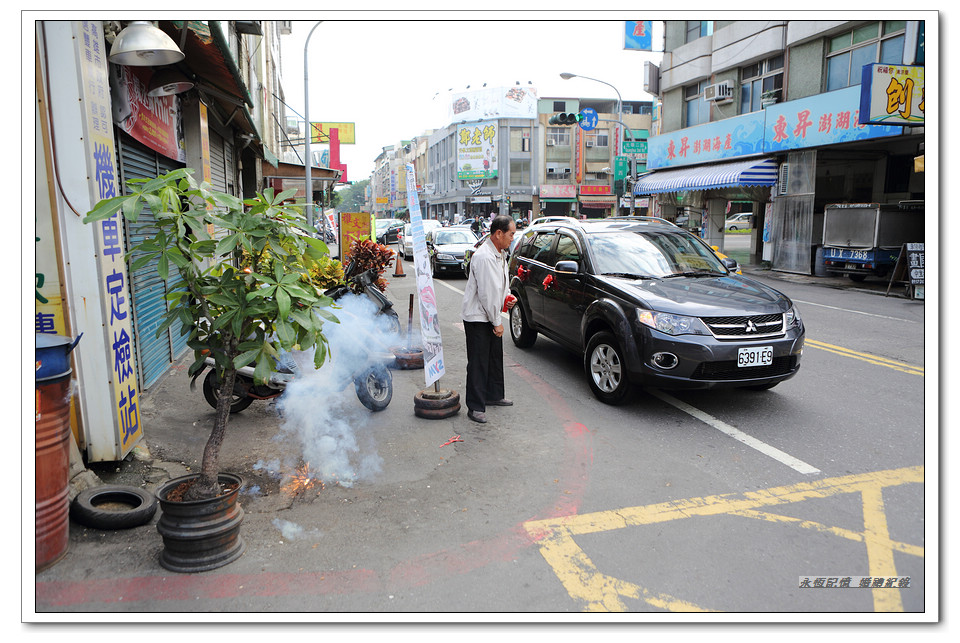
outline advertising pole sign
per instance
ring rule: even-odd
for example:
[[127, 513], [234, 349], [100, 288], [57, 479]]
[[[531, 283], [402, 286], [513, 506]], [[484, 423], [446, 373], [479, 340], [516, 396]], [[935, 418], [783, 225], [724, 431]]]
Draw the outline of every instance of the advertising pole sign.
[[415, 180], [415, 170], [413, 164], [406, 164], [407, 196], [413, 242], [413, 251], [419, 301], [419, 315], [424, 363], [425, 381], [427, 386], [437, 381], [445, 372], [442, 344], [435, 291], [426, 248], [425, 237]]

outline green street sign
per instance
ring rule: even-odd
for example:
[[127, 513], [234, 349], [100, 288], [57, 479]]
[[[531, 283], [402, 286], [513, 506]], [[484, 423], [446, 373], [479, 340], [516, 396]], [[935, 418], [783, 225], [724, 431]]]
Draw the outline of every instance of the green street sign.
[[634, 140], [625, 140], [623, 143], [623, 147], [622, 152], [626, 154], [631, 153], [635, 153], [646, 154], [648, 150], [646, 140], [642, 140], [638, 141]]

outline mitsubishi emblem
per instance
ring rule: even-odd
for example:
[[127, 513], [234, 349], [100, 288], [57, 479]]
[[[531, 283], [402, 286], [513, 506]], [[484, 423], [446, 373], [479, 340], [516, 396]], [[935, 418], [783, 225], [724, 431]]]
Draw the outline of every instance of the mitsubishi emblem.
[[745, 331], [745, 332], [750, 333], [754, 333], [758, 331], [757, 327], [756, 326], [752, 320], [747, 320]]

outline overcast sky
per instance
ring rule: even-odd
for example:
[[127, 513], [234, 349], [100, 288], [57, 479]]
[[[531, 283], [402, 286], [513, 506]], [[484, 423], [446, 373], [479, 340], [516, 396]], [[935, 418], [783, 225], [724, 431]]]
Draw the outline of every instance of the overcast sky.
[[[435, 14], [390, 13], [362, 14], [360, 20], [324, 20], [313, 32], [307, 48], [310, 88], [309, 119], [313, 122], [355, 122], [356, 145], [341, 145], [341, 161], [347, 164], [350, 181], [367, 179], [382, 148], [411, 138], [427, 130], [445, 127], [449, 92], [463, 91], [466, 87], [527, 85], [531, 80], [540, 97], [573, 96], [616, 99], [616, 93], [609, 85], [579, 78], [564, 80], [558, 76], [562, 71], [591, 77], [615, 86], [624, 100], [653, 100], [643, 89], [644, 60], [659, 64], [663, 54], [624, 50], [624, 20], [644, 20], [644, 15], [604, 12], [588, 14], [605, 20], [564, 20], [565, 15], [583, 17], [585, 13], [527, 12], [521, 14], [462, 12], [445, 12], [442, 16], [460, 19], [438, 21]], [[317, 20], [296, 20], [292, 35], [281, 37], [283, 87], [289, 108], [304, 116], [304, 42]], [[663, 51], [663, 22], [654, 22], [653, 49]]]

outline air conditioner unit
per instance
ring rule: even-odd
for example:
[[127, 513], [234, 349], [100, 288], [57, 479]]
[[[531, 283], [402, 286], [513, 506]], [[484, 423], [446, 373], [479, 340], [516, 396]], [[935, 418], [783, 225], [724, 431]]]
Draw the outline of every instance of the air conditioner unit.
[[732, 85], [726, 82], [725, 82], [707, 86], [704, 92], [704, 100], [715, 102], [725, 102], [733, 100], [733, 89]]
[[549, 146], [554, 146], [556, 145], [556, 141], [553, 139], [547, 139], [546, 141], [546, 145]]
[[570, 174], [571, 172], [571, 168], [564, 168], [563, 172], [566, 174]]
[[594, 142], [592, 141], [586, 141], [585, 144], [586, 147], [592, 147], [594, 146]]
[[786, 195], [788, 192], [789, 168], [789, 163], [781, 163], [779, 170], [777, 184], [777, 195]]
[[546, 170], [546, 173], [549, 174], [554, 174], [556, 171], [556, 169], [552, 167], [548, 167]]

